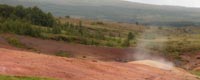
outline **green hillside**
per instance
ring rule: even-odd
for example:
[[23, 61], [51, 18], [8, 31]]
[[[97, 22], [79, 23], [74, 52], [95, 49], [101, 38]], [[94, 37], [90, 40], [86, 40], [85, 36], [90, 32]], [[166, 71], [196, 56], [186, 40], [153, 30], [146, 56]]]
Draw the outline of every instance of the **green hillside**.
[[148, 25], [169, 26], [199, 26], [200, 24], [200, 9], [194, 8], [190, 8], [170, 6], [161, 6], [151, 5], [136, 3], [127, 2], [119, 0], [100, 0], [102, 1], [96, 0], [84, 0], [80, 1], [72, 0], [60, 0], [56, 1], [52, 0], [49, 1], [45, 0], [0, 0], [0, 3], [4, 3], [8, 4], [17, 5], [33, 6], [37, 6], [41, 8], [43, 10], [48, 12], [52, 12], [54, 15], [59, 16], [69, 16], [81, 18], [97, 19], [102, 20], [109, 20], [113, 21], [124, 22], [133, 23], [138, 22], [142, 24]]
[[[49, 40], [62, 41], [67, 43], [71, 43], [89, 45], [105, 47], [109, 47], [128, 48], [126, 47], [145, 49], [152, 51], [152, 53], [160, 53], [163, 55], [179, 59], [181, 54], [189, 52], [194, 53], [200, 50], [200, 27], [159, 27], [155, 26], [151, 27], [138, 24], [138, 23], [134, 24], [100, 21], [96, 20], [78, 19], [71, 18], [67, 16], [63, 18], [55, 18], [51, 13], [47, 13], [36, 7], [11, 6], [7, 5], [0, 5], [0, 11], [3, 13], [0, 13], [0, 33], [3, 34], [10, 33], [8, 34], [13, 34], [29, 36], [37, 38]], [[32, 49], [32, 48], [22, 43], [17, 39], [13, 38], [5, 37], [8, 43], [14, 46], [19, 48]]]

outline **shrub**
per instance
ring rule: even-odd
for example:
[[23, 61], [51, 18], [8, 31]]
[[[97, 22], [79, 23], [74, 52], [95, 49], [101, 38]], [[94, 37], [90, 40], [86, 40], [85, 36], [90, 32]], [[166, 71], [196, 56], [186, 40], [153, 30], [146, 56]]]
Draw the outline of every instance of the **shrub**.
[[122, 44], [122, 47], [129, 47], [130, 45], [130, 40], [127, 39], [126, 38]]
[[24, 44], [20, 42], [17, 38], [6, 38], [7, 42], [11, 45], [19, 48], [24, 48], [26, 46]]
[[24, 44], [21, 42], [16, 38], [7, 37], [5, 38], [6, 40], [9, 44], [18, 48], [29, 49], [27, 50], [37, 51], [37, 50]]
[[41, 29], [33, 26], [31, 26], [31, 24], [17, 20], [8, 20], [4, 22], [0, 25], [0, 32], [15, 33], [15, 34], [26, 35], [34, 37], [38, 37], [41, 36], [41, 31], [42, 33]]
[[55, 53], [56, 56], [65, 57], [73, 57], [73, 55], [68, 52], [64, 51], [57, 51], [59, 52]]
[[135, 39], [135, 35], [131, 32], [129, 32], [128, 35], [128, 39], [131, 40]]

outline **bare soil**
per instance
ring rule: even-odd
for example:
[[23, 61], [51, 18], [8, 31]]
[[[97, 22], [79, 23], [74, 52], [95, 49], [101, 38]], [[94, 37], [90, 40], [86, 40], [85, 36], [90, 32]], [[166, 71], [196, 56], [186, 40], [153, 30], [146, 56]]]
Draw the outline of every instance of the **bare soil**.
[[60, 57], [52, 56], [30, 52], [14, 50], [0, 48], [0, 74], [14, 75], [21, 76], [31, 76], [48, 77], [57, 78], [63, 80], [198, 80], [195, 76], [187, 75], [181, 73], [177, 73], [169, 70], [165, 70], [157, 68], [142, 64], [118, 63], [120, 62], [105, 62], [89, 60], [78, 59], [68, 58], [64, 58]]

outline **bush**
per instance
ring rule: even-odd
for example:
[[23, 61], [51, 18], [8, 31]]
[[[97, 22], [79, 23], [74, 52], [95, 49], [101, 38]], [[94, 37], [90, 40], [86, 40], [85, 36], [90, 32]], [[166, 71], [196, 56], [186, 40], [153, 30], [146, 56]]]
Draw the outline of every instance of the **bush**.
[[64, 57], [73, 57], [73, 55], [68, 52], [64, 51], [60, 51], [54, 54], [57, 56]]
[[7, 42], [11, 45], [19, 48], [24, 48], [26, 46], [18, 40], [19, 39], [13, 38], [6, 38]]
[[13, 46], [18, 48], [29, 49], [27, 50], [37, 51], [37, 50], [33, 48], [28, 46], [21, 42], [16, 38], [7, 37], [5, 38], [8, 43]]
[[14, 33], [17, 34], [22, 35], [26, 35], [34, 37], [40, 37], [41, 35], [41, 31], [42, 33], [41, 29], [33, 26], [31, 26], [31, 24], [17, 20], [8, 20], [6, 21], [2, 23], [1, 22], [0, 28], [0, 32]]
[[110, 42], [108, 42], [107, 41], [106, 46], [113, 47], [114, 47], [114, 44]]
[[60, 34], [62, 31], [60, 27], [53, 27], [52, 29], [52, 33], [56, 34]]
[[127, 39], [126, 38], [122, 44], [122, 47], [129, 47], [130, 45], [130, 40]]
[[128, 40], [132, 40], [135, 39], [135, 35], [131, 32], [129, 32], [128, 36]]

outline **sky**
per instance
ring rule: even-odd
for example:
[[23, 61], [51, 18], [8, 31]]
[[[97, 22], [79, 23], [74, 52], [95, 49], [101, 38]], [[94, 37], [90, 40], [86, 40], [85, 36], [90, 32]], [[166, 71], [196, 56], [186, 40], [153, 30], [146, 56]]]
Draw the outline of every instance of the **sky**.
[[200, 8], [200, 0], [124, 0], [127, 1], [137, 2], [150, 4], [165, 5], [180, 6], [189, 7], [196, 7]]

